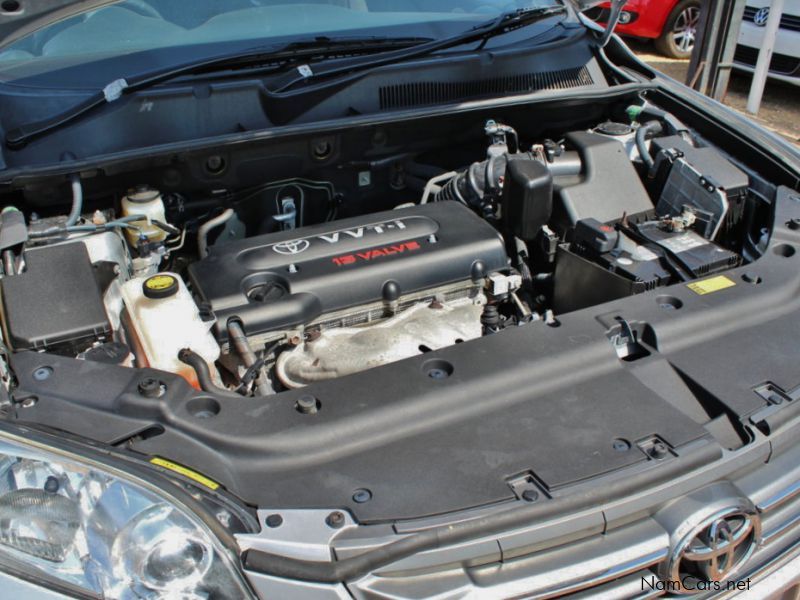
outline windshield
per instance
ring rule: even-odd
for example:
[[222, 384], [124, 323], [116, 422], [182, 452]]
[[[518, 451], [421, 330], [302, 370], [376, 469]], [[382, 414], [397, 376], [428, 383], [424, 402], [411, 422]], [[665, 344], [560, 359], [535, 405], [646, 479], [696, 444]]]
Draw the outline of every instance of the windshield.
[[51, 23], [5, 47], [0, 53], [0, 79], [8, 82], [97, 62], [99, 79], [108, 78], [102, 67], [115, 63], [115, 57], [135, 61], [126, 67], [150, 68], [230, 51], [318, 36], [414, 36], [435, 38], [450, 35], [505, 12], [554, 5], [552, 0], [182, 0], [121, 0]]

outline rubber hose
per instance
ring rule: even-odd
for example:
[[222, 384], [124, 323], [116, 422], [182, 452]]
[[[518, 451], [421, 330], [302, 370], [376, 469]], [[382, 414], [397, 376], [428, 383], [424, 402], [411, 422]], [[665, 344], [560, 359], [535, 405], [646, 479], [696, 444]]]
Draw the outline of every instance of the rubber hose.
[[121, 217], [101, 225], [88, 224], [84, 225], [58, 226], [51, 227], [45, 230], [35, 231], [29, 232], [29, 238], [38, 239], [48, 237], [73, 233], [92, 233], [105, 231], [109, 231], [117, 227], [124, 228], [132, 228], [136, 229], [130, 222], [146, 219], [144, 216], [133, 216]]
[[67, 227], [75, 225], [78, 221], [81, 215], [83, 204], [83, 191], [80, 177], [76, 174], [72, 174], [70, 178], [73, 198], [71, 210], [66, 223]]
[[648, 134], [652, 133], [656, 135], [663, 132], [663, 127], [661, 123], [657, 121], [651, 121], [640, 126], [637, 130], [635, 136], [635, 142], [641, 158], [649, 172], [655, 164], [647, 146], [647, 138]]
[[198, 252], [201, 259], [208, 255], [208, 235], [211, 230], [219, 226], [224, 224], [234, 216], [234, 210], [229, 208], [216, 217], [211, 219], [200, 226], [198, 230]]
[[184, 348], [178, 352], [178, 359], [182, 362], [192, 367], [195, 371], [202, 390], [217, 395], [228, 398], [242, 399], [243, 396], [218, 386], [213, 382], [208, 364], [200, 355], [188, 348]]

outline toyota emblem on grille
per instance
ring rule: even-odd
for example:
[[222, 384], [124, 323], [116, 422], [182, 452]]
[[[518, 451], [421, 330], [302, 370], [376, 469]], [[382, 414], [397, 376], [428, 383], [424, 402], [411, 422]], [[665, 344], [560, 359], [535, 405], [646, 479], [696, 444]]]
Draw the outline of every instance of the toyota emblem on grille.
[[310, 242], [304, 238], [300, 240], [294, 240], [281, 242], [273, 245], [272, 247], [275, 252], [285, 255], [296, 255], [301, 253], [308, 249]]
[[760, 539], [760, 519], [754, 508], [736, 507], [721, 511], [703, 520], [700, 525], [694, 528], [673, 547], [669, 562], [667, 578], [672, 581], [681, 583], [681, 589], [676, 591], [693, 594], [697, 588], [691, 582], [724, 582], [737, 575], [756, 549]]
[[768, 20], [770, 9], [769, 7], [765, 7], [758, 10], [755, 14], [753, 20], [756, 25], [760, 27], [766, 26]]

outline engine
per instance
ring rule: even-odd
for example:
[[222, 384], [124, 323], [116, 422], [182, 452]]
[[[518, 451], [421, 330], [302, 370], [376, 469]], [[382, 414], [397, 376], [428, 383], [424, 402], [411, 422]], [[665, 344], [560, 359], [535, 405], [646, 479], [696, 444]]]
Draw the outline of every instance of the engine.
[[249, 336], [259, 336], [296, 327], [322, 327], [334, 323], [356, 325], [371, 321], [372, 313], [395, 313], [411, 303], [430, 300], [436, 293], [447, 299], [478, 294], [487, 275], [509, 268], [504, 245], [497, 231], [467, 208], [453, 201], [417, 206], [252, 238], [212, 248], [209, 256], [189, 266], [190, 278], [202, 300], [208, 304], [218, 318], [217, 335], [222, 342], [226, 339], [225, 323], [232, 319], [238, 319]]
[[[293, 348], [281, 354], [277, 372], [283, 385], [291, 387], [368, 368], [417, 354], [420, 348], [436, 349], [482, 335], [481, 317], [487, 297], [496, 300], [519, 287], [519, 276], [510, 275], [504, 244], [497, 231], [465, 206], [452, 201], [405, 208], [294, 230], [260, 236], [212, 248], [208, 256], [190, 266], [188, 275], [198, 295], [216, 316], [215, 335], [221, 344], [231, 343], [230, 323], [254, 344], [286, 339]], [[502, 292], [486, 286], [486, 282], [504, 282]]]
[[762, 204], [747, 174], [717, 149], [704, 144], [672, 116], [647, 106], [628, 109], [628, 117], [528, 142], [512, 126], [493, 121], [485, 123], [483, 151], [470, 165], [455, 168], [431, 156], [409, 152], [374, 163], [385, 172], [385, 185], [373, 185], [372, 170], [338, 164], [334, 174], [306, 173], [198, 200], [140, 185], [86, 212], [80, 180], [72, 179], [73, 209], [68, 217], [5, 209], [0, 217], [3, 337], [10, 351], [45, 351], [123, 367], [152, 367], [183, 375], [193, 386], [228, 396], [269, 395], [348, 375], [520, 326], [556, 322], [558, 315], [720, 272], [757, 258], [766, 243]]

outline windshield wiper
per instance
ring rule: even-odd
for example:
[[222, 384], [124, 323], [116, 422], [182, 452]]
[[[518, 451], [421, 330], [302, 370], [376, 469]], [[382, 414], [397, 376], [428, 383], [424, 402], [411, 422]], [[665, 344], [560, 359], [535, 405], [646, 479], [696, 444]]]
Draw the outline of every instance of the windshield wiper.
[[143, 74], [116, 79], [78, 104], [54, 116], [19, 126], [7, 132], [5, 138], [6, 145], [11, 149], [19, 149], [35, 138], [67, 125], [98, 107], [118, 100], [124, 94], [143, 89], [183, 75], [247, 66], [280, 63], [301, 58], [320, 58], [390, 51], [414, 46], [430, 42], [432, 38], [418, 37], [352, 37], [334, 38], [319, 36], [306, 40], [295, 41], [278, 46], [254, 48], [241, 52], [223, 55], [148, 72]]
[[337, 38], [319, 37], [294, 42], [272, 49], [255, 49], [241, 53], [212, 58], [140, 75], [116, 79], [82, 102], [53, 117], [19, 126], [6, 133], [5, 141], [8, 148], [19, 149], [35, 138], [67, 125], [97, 108], [117, 100], [125, 94], [147, 88], [170, 79], [189, 73], [257, 61], [272, 62], [280, 59], [293, 60], [300, 58], [321, 58], [359, 53], [379, 54], [361, 62], [342, 64], [330, 64], [312, 68], [313, 60], [290, 71], [269, 92], [272, 96], [285, 92], [298, 83], [327, 78], [344, 73], [350, 74], [431, 54], [437, 51], [477, 41], [482, 45], [491, 38], [520, 28], [554, 15], [565, 13], [567, 9], [562, 3], [507, 12], [456, 35], [440, 39], [420, 38]]
[[435, 40], [397, 51], [382, 53], [376, 57], [368, 57], [365, 61], [354, 64], [323, 64], [318, 69], [306, 64], [291, 71], [282, 79], [270, 86], [270, 93], [277, 94], [288, 91], [300, 82], [307, 84], [314, 80], [319, 80], [341, 74], [350, 74], [428, 55], [446, 49], [473, 42], [481, 42], [479, 48], [492, 38], [526, 26], [554, 15], [566, 13], [566, 7], [560, 3], [540, 7], [521, 9], [504, 13], [456, 35]]

